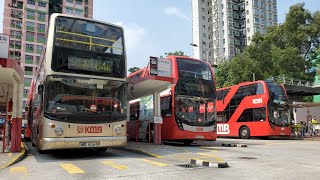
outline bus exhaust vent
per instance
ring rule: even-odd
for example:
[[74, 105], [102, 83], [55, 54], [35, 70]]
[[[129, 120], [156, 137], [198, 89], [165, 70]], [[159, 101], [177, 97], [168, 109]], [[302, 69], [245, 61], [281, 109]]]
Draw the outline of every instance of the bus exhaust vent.
[[259, 158], [251, 157], [239, 157], [239, 159], [243, 159], [248, 160], [257, 159]]
[[175, 166], [186, 168], [198, 168], [202, 167], [202, 166], [195, 164], [179, 164]]

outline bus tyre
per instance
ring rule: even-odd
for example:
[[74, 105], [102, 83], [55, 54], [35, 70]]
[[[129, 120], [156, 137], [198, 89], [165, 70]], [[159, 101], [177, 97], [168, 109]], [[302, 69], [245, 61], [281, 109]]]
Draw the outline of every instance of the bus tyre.
[[249, 139], [250, 137], [250, 131], [248, 127], [246, 126], [244, 126], [240, 128], [239, 134], [242, 139]]
[[183, 141], [184, 145], [189, 145], [193, 143], [193, 140], [185, 140]]

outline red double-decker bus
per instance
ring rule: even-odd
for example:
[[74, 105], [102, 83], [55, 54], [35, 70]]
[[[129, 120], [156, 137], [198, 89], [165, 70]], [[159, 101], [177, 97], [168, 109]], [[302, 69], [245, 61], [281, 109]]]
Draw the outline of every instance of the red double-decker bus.
[[291, 132], [289, 127], [290, 117], [287, 94], [283, 86], [273, 81], [256, 81], [254, 82], [245, 82], [234, 86], [223, 88], [217, 90], [217, 131], [218, 137], [224, 137], [228, 136], [245, 138], [256, 137], [283, 136], [289, 136]]
[[[188, 144], [192, 143], [195, 140], [216, 140], [216, 114], [215, 110], [216, 98], [216, 93], [214, 75], [212, 68], [209, 64], [199, 60], [184, 56], [168, 56], [166, 59], [171, 61], [172, 67], [172, 76], [178, 80], [176, 84], [171, 88], [160, 93], [161, 113], [163, 120], [161, 136], [162, 140], [181, 142]], [[130, 111], [131, 113], [130, 120], [133, 124], [135, 120], [151, 120], [153, 113], [153, 107], [149, 107], [151, 98], [149, 97], [135, 100], [130, 102]], [[130, 74], [128, 78], [141, 78], [149, 75], [149, 67], [140, 70], [134, 73]], [[147, 132], [148, 127], [148, 123], [143, 123], [147, 121], [142, 121], [139, 136], [142, 139], [147, 138], [148, 134], [142, 132]], [[153, 134], [153, 126], [151, 122], [151, 134]]]

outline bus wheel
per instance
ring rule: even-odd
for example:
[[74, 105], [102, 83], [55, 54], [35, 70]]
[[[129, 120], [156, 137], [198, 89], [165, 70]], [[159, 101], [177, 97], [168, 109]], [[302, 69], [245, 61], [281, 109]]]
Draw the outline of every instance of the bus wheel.
[[239, 134], [242, 139], [249, 139], [250, 137], [250, 131], [248, 127], [246, 126], [244, 126], [240, 128], [240, 130]]
[[107, 151], [107, 148], [99, 148], [98, 150], [99, 152], [103, 152]]
[[184, 145], [189, 145], [193, 143], [193, 140], [185, 140], [183, 141]]
[[39, 154], [44, 154], [48, 151], [43, 150], [39, 150], [41, 149], [37, 150], [39, 151]]

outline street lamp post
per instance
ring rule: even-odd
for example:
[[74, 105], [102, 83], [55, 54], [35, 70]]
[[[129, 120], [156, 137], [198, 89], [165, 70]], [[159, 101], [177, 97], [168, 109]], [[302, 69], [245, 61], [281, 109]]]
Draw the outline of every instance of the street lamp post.
[[[209, 50], [206, 48], [204, 48], [206, 52], [206, 57], [205, 62], [210, 63], [209, 60]], [[196, 44], [192, 43], [189, 44], [194, 47], [199, 47], [200, 50], [200, 47]]]

